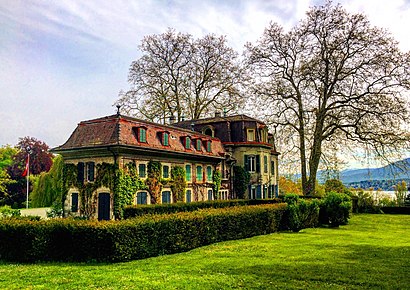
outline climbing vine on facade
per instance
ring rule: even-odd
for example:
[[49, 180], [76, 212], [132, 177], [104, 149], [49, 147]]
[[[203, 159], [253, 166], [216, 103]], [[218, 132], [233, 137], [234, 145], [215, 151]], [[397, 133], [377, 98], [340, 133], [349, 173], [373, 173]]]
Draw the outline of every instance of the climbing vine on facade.
[[159, 204], [161, 200], [161, 192], [163, 184], [161, 182], [161, 163], [157, 161], [152, 161], [152, 160], [148, 162], [147, 169], [147, 178], [145, 182], [147, 189], [149, 192], [151, 196], [151, 204]]
[[214, 199], [219, 199], [219, 191], [221, 187], [222, 177], [221, 172], [219, 170], [215, 170], [213, 173], [213, 183]]
[[179, 202], [184, 201], [184, 195], [186, 186], [185, 175], [185, 171], [183, 167], [179, 166], [173, 166], [171, 170], [171, 189], [173, 197], [174, 202]]

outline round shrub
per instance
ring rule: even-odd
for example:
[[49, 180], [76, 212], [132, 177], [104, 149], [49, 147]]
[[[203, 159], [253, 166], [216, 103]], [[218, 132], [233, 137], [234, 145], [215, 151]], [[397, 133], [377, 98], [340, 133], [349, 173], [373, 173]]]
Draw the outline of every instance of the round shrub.
[[347, 195], [343, 193], [329, 192], [322, 201], [321, 205], [320, 220], [322, 224], [328, 224], [332, 227], [337, 227], [340, 225], [344, 225], [348, 223], [348, 219], [350, 218], [350, 214], [352, 206], [351, 198]]

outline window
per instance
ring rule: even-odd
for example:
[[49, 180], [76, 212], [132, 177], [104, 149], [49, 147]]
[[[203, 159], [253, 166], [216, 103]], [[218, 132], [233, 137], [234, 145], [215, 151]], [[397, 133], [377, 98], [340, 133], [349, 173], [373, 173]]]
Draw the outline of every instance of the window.
[[147, 196], [148, 196], [147, 192], [143, 191], [144, 192], [139, 192], [137, 193], [136, 204], [147, 204]]
[[165, 178], [169, 178], [169, 166], [167, 165], [163, 165], [162, 168], [162, 177]]
[[162, 145], [167, 146], [169, 146], [169, 133], [167, 132], [163, 132], [162, 135]]
[[202, 166], [198, 165], [197, 167], [196, 165], [196, 180], [198, 181], [202, 181], [203, 179], [203, 171]]
[[210, 127], [206, 128], [207, 129], [203, 130], [203, 134], [213, 137], [214, 137], [214, 130], [213, 132], [212, 128], [208, 128]]
[[196, 141], [196, 150], [200, 151], [201, 149], [201, 141], [202, 140], [198, 139]]
[[212, 189], [208, 189], [208, 200], [213, 200], [213, 193]]
[[264, 159], [264, 173], [268, 173], [268, 158], [265, 154]]
[[188, 203], [192, 202], [191, 201], [191, 197], [192, 191], [189, 189], [187, 189], [186, 192], [186, 197], [185, 201]]
[[138, 129], [138, 141], [144, 143], [146, 143], [146, 129], [142, 127], [141, 127], [139, 128]]
[[250, 172], [260, 172], [260, 156], [258, 155], [244, 155], [244, 161], [245, 169]]
[[211, 143], [212, 142], [208, 140], [206, 144], [207, 144], [206, 150], [207, 152], [211, 152], [212, 150]]
[[171, 192], [169, 191], [163, 191], [162, 194], [162, 202], [163, 204], [170, 203], [171, 203]]
[[212, 176], [213, 178], [212, 170], [212, 166], [207, 166], [206, 173], [207, 171], [206, 175], [207, 173], [207, 181], [211, 181], [212, 183]]
[[275, 161], [272, 160], [271, 163], [271, 175], [275, 175]]
[[78, 210], [78, 193], [72, 193], [71, 196], [71, 212], [77, 212]]
[[95, 171], [95, 163], [93, 162], [88, 162], [86, 163], [87, 171], [87, 181], [92, 182], [94, 181], [95, 173], [94, 175]]
[[191, 165], [187, 164], [185, 167], [186, 175], [186, 181], [190, 182], [192, 180], [191, 175]]
[[138, 165], [138, 173], [140, 178], [145, 178], [146, 176], [146, 164], [142, 163]]
[[247, 132], [247, 141], [255, 141], [255, 130], [253, 129], [248, 129]]
[[185, 144], [184, 145], [186, 149], [190, 149], [191, 145], [191, 141], [190, 137], [185, 137]]
[[85, 166], [83, 162], [79, 162], [77, 165], [77, 170], [78, 174], [77, 177], [77, 181], [82, 184], [84, 183], [84, 176], [85, 170]]

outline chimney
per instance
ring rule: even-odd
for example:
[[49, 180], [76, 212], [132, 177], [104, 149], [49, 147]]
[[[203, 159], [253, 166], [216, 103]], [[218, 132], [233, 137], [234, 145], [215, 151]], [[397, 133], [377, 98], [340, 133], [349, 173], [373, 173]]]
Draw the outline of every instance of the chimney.
[[195, 123], [191, 123], [191, 130], [194, 131], [196, 130], [194, 130], [195, 124]]
[[227, 109], [225, 108], [224, 107], [223, 112], [224, 117], [227, 117]]
[[185, 116], [183, 114], [181, 117], [181, 121], [185, 121]]
[[169, 123], [171, 124], [175, 123], [176, 118], [174, 117], [176, 116], [172, 115], [169, 117]]
[[215, 117], [221, 117], [221, 113], [218, 111], [215, 112]]

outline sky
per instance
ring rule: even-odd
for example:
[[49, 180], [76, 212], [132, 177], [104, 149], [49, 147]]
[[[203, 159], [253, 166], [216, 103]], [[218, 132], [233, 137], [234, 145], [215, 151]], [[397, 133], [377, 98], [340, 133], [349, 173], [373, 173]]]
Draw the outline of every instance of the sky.
[[[7, 144], [16, 145], [20, 137], [31, 136], [43, 141], [53, 148], [64, 143], [80, 121], [113, 114], [117, 111], [113, 105], [120, 91], [128, 89], [128, 72], [131, 62], [142, 56], [137, 48], [144, 36], [163, 33], [170, 27], [179, 32], [189, 33], [198, 38], [210, 33], [226, 36], [230, 46], [241, 54], [246, 42], [256, 42], [270, 22], [277, 22], [288, 30], [302, 20], [309, 7], [321, 4], [325, 1], [280, 0], [130, 0], [40, 1], [0, 0], [0, 121], [0, 146]], [[372, 25], [386, 28], [399, 43], [399, 47], [404, 51], [410, 50], [410, 0], [347, 0], [340, 2], [345, 9], [353, 14], [359, 12], [367, 15]]]

